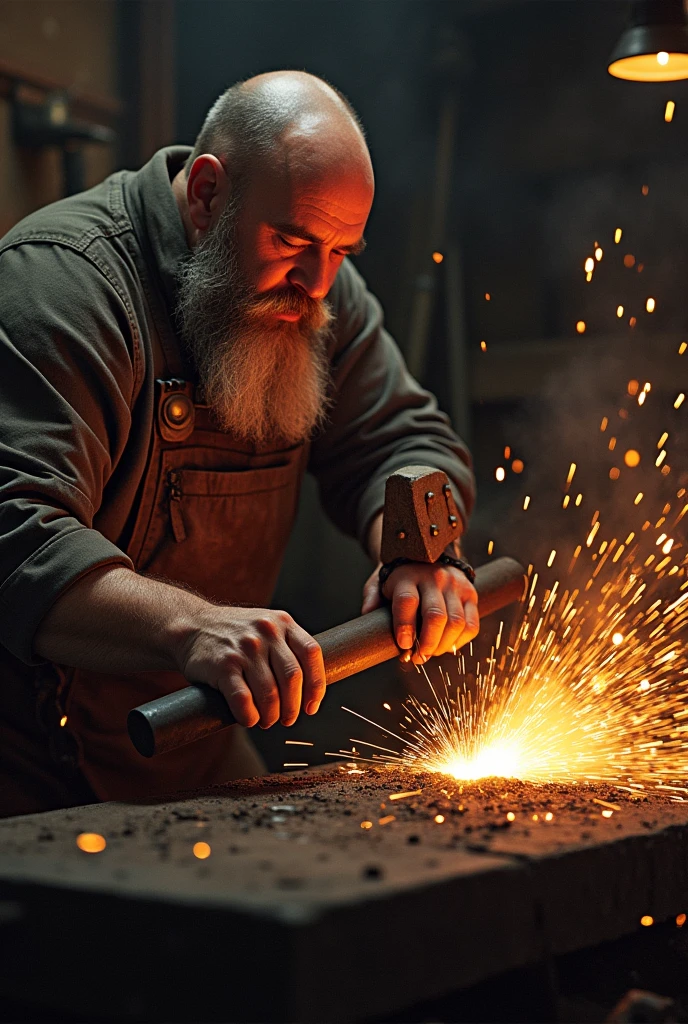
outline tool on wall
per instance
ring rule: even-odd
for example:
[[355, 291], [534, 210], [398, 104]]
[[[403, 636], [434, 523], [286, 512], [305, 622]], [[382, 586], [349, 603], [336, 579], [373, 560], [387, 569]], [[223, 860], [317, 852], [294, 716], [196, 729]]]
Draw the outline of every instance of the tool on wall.
[[84, 168], [83, 143], [112, 144], [117, 136], [113, 130], [105, 126], [74, 118], [71, 113], [68, 94], [61, 91], [50, 92], [42, 102], [30, 102], [23, 96], [21, 86], [17, 85], [12, 96], [13, 137], [17, 145], [37, 149], [52, 146], [58, 147], [62, 155], [63, 179], [63, 195], [68, 196], [84, 190], [86, 186]]
[[[423, 466], [410, 466], [397, 471], [387, 481], [383, 521], [382, 558], [386, 563], [400, 557], [433, 564], [459, 533], [458, 511], [449, 481], [445, 473]], [[148, 757], [171, 750], [214, 733], [236, 723], [223, 695], [218, 690], [203, 684], [194, 684], [133, 709], [128, 717], [129, 736], [139, 753]], [[393, 633], [391, 608], [381, 607], [367, 614], [332, 628], [315, 636], [322, 649], [328, 685], [400, 655]], [[515, 559], [500, 558], [477, 569], [475, 585], [479, 596], [481, 617], [522, 599], [525, 588], [525, 571]]]

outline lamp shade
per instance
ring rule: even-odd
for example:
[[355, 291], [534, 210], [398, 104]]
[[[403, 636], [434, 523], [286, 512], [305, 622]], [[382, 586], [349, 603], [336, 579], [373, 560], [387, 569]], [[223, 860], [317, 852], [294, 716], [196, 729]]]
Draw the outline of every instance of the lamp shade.
[[633, 6], [630, 26], [623, 32], [609, 60], [608, 71], [614, 77], [633, 81], [654, 82], [674, 81], [688, 78], [688, 29], [682, 0], [636, 0]]

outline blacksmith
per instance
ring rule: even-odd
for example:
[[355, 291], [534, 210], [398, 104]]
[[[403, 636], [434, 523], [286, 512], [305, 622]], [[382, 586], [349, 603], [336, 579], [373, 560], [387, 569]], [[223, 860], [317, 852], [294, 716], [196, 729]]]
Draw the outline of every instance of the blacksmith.
[[[432, 398], [408, 373], [395, 343], [383, 327], [380, 307], [347, 257], [360, 253], [375, 188], [371, 162], [358, 119], [344, 97], [321, 80], [302, 72], [274, 72], [231, 87], [212, 108], [193, 147], [161, 149], [140, 172], [118, 172], [94, 189], [37, 211], [0, 241], [0, 814], [25, 813], [99, 800], [146, 797], [262, 773], [264, 767], [243, 727], [292, 724], [301, 710], [315, 715], [325, 690], [321, 648], [285, 611], [268, 609], [306, 470], [316, 475], [325, 512], [378, 562], [385, 479], [402, 464], [430, 464], [450, 475], [464, 527], [474, 498], [469, 455]], [[405, 564], [389, 575], [384, 594], [392, 600], [398, 644], [423, 659], [468, 641], [479, 629], [475, 590], [459, 567]], [[221, 690], [241, 726], [149, 761], [137, 754], [126, 737], [126, 714], [131, 707], [186, 685], [189, 679]], [[364, 588], [363, 611], [378, 603], [376, 571]], [[419, 603], [424, 625], [414, 648], [414, 629]]]

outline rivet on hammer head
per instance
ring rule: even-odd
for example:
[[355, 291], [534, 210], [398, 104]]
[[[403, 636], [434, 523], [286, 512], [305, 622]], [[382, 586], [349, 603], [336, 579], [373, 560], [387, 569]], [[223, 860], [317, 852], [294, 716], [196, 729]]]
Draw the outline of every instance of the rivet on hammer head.
[[430, 491], [428, 491], [425, 496], [426, 503], [427, 502], [428, 502], [435, 497], [434, 492]]
[[449, 484], [450, 483], [445, 483], [442, 489], [444, 494], [447, 495], [451, 493], [451, 488]]
[[457, 517], [453, 515], [449, 515], [449, 522], [452, 527], [455, 528], [457, 527], [458, 523]]
[[402, 540], [406, 539], [406, 534], [404, 530], [400, 530], [397, 534], [397, 539]]
[[439, 529], [437, 525], [435, 524], [431, 524], [429, 530], [430, 528], [430, 534], [434, 537], [438, 535], [439, 533]]

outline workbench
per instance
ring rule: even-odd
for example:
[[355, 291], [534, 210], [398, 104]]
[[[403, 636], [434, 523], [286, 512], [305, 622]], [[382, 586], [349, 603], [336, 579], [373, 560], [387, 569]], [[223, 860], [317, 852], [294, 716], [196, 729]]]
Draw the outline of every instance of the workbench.
[[[375, 766], [363, 769], [354, 763], [230, 784], [158, 803], [106, 803], [0, 821], [0, 918], [4, 938], [0, 969], [0, 992], [6, 997], [97, 1019], [193, 1021], [366, 1021], [547, 958], [614, 939], [639, 929], [642, 916], [661, 922], [688, 911], [688, 804], [679, 790], [629, 792], [607, 784], [535, 785], [500, 779], [461, 784], [442, 775], [413, 774]], [[108, 844], [100, 854], [83, 853], [75, 841], [82, 833], [98, 833]], [[210, 855], [200, 860], [193, 852], [196, 843], [208, 844]]]

